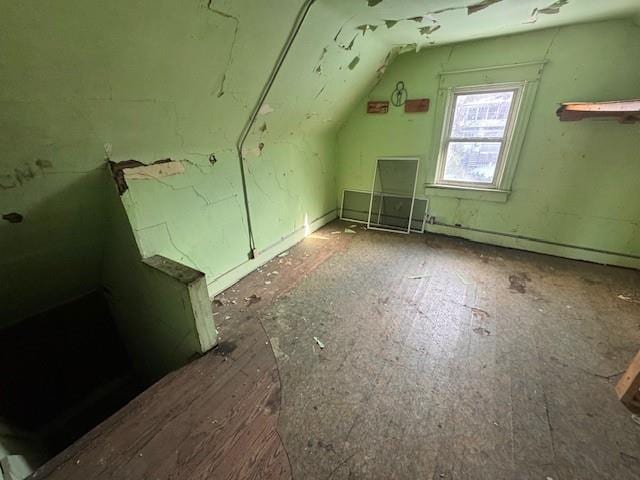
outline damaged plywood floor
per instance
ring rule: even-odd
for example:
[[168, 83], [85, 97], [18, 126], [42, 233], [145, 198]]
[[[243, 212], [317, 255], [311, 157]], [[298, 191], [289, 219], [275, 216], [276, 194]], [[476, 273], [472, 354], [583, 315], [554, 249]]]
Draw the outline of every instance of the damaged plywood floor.
[[36, 478], [125, 478], [129, 480], [182, 478], [409, 479], [632, 479], [640, 477], [640, 428], [615, 397], [614, 385], [640, 344], [640, 273], [477, 244], [439, 236], [406, 236], [356, 229], [354, 234], [344, 233], [345, 223], [334, 222], [256, 271], [215, 299], [213, 307], [222, 342], [218, 350], [169, 375], [41, 469]]
[[[283, 258], [277, 258], [221, 296], [224, 334], [232, 336], [237, 318], [260, 318], [277, 358], [282, 388], [282, 406], [278, 428], [288, 453], [294, 479], [442, 479], [583, 479], [600, 478], [633, 479], [640, 477], [640, 427], [617, 400], [613, 387], [640, 345], [640, 276], [638, 272], [487, 246], [439, 236], [406, 236], [356, 229], [356, 234], [344, 233], [345, 224], [337, 222], [322, 229]], [[295, 264], [305, 255], [315, 259], [312, 273]], [[262, 298], [247, 309], [245, 299], [254, 294]], [[303, 278], [289, 278], [295, 269], [302, 269]]]

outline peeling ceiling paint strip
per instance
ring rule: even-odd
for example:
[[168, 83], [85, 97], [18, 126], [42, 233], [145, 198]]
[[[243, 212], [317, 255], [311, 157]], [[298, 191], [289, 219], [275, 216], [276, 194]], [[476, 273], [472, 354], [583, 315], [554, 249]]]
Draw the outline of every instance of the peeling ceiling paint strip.
[[483, 10], [488, 7], [494, 4], [501, 2], [503, 0], [484, 0], [480, 2], [472, 5], [467, 6], [467, 11], [468, 15], [470, 15], [479, 11]]
[[536, 23], [539, 14], [556, 14], [560, 13], [561, 8], [569, 3], [569, 0], [559, 0], [546, 7], [541, 9], [536, 8], [532, 11], [530, 19], [526, 23]]

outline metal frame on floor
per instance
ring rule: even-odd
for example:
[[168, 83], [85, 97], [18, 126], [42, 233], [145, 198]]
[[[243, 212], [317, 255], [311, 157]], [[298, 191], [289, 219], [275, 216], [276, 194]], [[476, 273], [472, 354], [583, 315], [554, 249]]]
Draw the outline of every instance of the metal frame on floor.
[[[419, 161], [419, 157], [378, 157], [376, 161], [376, 167], [373, 178], [372, 184], [368, 219], [367, 224], [368, 229], [407, 234], [411, 233], [411, 227], [413, 212], [415, 201], [415, 193], [418, 179]], [[415, 170], [410, 210], [408, 218], [408, 223], [406, 231], [404, 229], [392, 228], [386, 228], [378, 226], [372, 226], [371, 221], [373, 202], [375, 191], [376, 180], [378, 176], [380, 161], [415, 161]], [[380, 192], [382, 198], [384, 198], [384, 193]], [[380, 218], [380, 212], [378, 212], [378, 218]], [[408, 197], [400, 197], [404, 199]], [[378, 223], [377, 225], [382, 225]]]
[[[358, 189], [343, 189], [343, 194], [342, 192], [339, 219], [360, 224], [366, 225], [367, 221], [344, 216], [345, 200], [345, 196], [346, 192], [358, 193], [365, 194], [370, 196], [372, 192]], [[428, 197], [415, 197], [415, 201], [425, 201], [425, 208], [422, 217], [420, 229], [411, 228], [411, 233], [424, 233], [429, 212], [430, 200]], [[399, 198], [410, 198], [399, 195], [385, 195], [379, 194], [383, 196], [389, 196]], [[412, 218], [411, 222], [412, 226], [419, 219], [415, 218]], [[362, 213], [369, 213], [363, 210], [362, 210]], [[415, 212], [415, 205], [414, 210]]]

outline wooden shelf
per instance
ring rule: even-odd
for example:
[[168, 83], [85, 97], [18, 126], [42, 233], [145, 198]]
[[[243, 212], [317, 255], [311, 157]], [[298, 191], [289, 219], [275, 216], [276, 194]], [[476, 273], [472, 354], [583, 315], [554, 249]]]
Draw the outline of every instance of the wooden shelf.
[[640, 99], [623, 101], [593, 102], [575, 102], [563, 103], [556, 113], [561, 121], [577, 121], [586, 118], [603, 117], [616, 118], [621, 123], [633, 123], [640, 120]]

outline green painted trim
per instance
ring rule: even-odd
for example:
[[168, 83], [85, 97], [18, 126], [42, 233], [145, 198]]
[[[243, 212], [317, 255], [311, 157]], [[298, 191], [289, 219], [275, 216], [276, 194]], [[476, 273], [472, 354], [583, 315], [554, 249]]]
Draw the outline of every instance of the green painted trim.
[[610, 252], [584, 247], [569, 245], [538, 239], [497, 232], [491, 232], [468, 227], [437, 224], [426, 224], [426, 232], [463, 238], [477, 242], [498, 246], [517, 249], [566, 258], [591, 262], [601, 264], [640, 269], [640, 257], [616, 252]]
[[186, 287], [192, 314], [193, 328], [196, 333], [201, 353], [205, 353], [217, 344], [217, 330], [211, 314], [209, 301], [204, 273], [175, 261], [159, 255], [142, 259], [142, 263], [166, 276], [172, 281], [182, 284]]
[[425, 187], [425, 195], [431, 197], [451, 197], [455, 198], [475, 200], [505, 203], [508, 199], [511, 192], [510, 190], [487, 189], [431, 184], [427, 184]]
[[205, 353], [210, 350], [218, 344], [218, 331], [215, 325], [215, 321], [212, 315], [206, 280], [204, 275], [196, 281], [188, 285], [188, 293], [194, 318], [194, 322], [200, 346], [200, 353]]
[[[217, 277], [207, 285], [210, 299], [213, 299], [213, 297], [236, 283], [251, 272], [265, 264], [278, 255], [289, 249], [301, 241], [305, 238], [305, 227], [296, 230], [279, 241], [259, 251], [254, 259], [245, 262]], [[338, 218], [338, 210], [334, 209], [309, 224], [309, 232], [314, 232], [328, 223]]]

